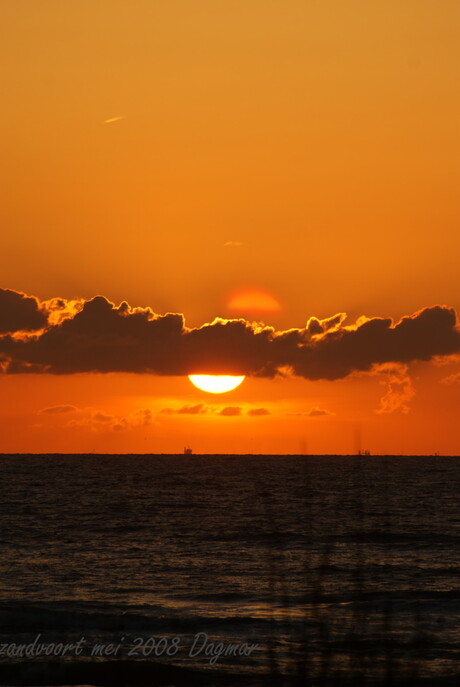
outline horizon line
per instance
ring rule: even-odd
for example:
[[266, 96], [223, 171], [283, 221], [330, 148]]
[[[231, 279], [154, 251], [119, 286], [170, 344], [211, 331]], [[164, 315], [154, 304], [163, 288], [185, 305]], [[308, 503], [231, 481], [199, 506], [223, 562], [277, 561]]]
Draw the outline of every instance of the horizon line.
[[86, 452], [31, 452], [24, 451], [20, 452], [0, 452], [0, 457], [5, 456], [92, 456], [94, 455], [105, 456], [186, 456], [189, 458], [212, 456], [219, 457], [228, 457], [251, 456], [258, 457], [262, 456], [267, 457], [301, 457], [305, 458], [312, 457], [355, 457], [364, 458], [387, 457], [434, 457], [441, 458], [445, 457], [460, 458], [460, 454], [450, 453], [434, 453], [418, 454], [402, 453], [398, 454], [394, 453], [373, 453], [369, 454], [349, 453], [213, 453], [215, 452], [186, 454], [182, 453], [156, 452], [123, 452], [119, 453], [94, 451]]

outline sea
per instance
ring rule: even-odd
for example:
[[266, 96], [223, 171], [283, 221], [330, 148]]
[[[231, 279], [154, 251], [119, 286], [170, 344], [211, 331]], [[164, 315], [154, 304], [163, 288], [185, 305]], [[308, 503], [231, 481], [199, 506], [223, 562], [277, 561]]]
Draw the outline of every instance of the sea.
[[433, 456], [167, 455], [9, 455], [0, 455], [0, 685], [38, 687], [49, 685], [159, 686], [273, 686], [460, 685], [460, 458]]

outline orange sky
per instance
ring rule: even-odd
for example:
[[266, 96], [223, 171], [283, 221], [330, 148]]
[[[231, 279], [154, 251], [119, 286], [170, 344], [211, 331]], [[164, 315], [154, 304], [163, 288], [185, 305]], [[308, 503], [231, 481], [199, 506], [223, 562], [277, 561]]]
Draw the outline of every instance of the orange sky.
[[[117, 305], [148, 306], [156, 313], [183, 313], [188, 327], [197, 327], [217, 316], [262, 321], [278, 330], [304, 327], [311, 316], [325, 318], [346, 311], [350, 325], [361, 315], [398, 318], [438, 303], [460, 309], [458, 285], [459, 225], [459, 4], [453, 0], [359, 1], [324, 0], [242, 1], [133, 0], [21, 3], [9, 0], [1, 3], [0, 85], [3, 96], [0, 117], [2, 163], [0, 167], [2, 247], [0, 287], [45, 298], [90, 299], [100, 293]], [[0, 451], [180, 451], [187, 442], [198, 452], [352, 452], [360, 445], [375, 452], [460, 453], [457, 412], [460, 398], [459, 358], [410, 364], [392, 388], [398, 399], [377, 412], [389, 384], [389, 371], [358, 373], [329, 382], [301, 378], [247, 379], [239, 389], [217, 398], [193, 388], [185, 377], [144, 374], [5, 374], [0, 376]], [[224, 407], [238, 407], [237, 415], [219, 415]], [[57, 406], [73, 406], [64, 412], [41, 412]], [[248, 415], [249, 409], [267, 409], [266, 415]], [[203, 403], [198, 414], [182, 410]]]

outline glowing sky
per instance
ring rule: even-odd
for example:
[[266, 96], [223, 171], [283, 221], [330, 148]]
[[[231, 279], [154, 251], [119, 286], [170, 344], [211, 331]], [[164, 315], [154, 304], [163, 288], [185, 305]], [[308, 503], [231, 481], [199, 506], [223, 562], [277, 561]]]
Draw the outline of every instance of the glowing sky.
[[[312, 316], [322, 321], [338, 313], [348, 313], [343, 326], [353, 326], [361, 316], [399, 320], [437, 304], [460, 310], [458, 283], [459, 228], [459, 4], [453, 0], [361, 1], [322, 0], [250, 1], [133, 0], [21, 3], [8, 0], [0, 4], [1, 161], [1, 287], [45, 300], [61, 298], [72, 313], [99, 294], [117, 307], [150, 308], [155, 314], [181, 313], [188, 328], [199, 328], [217, 318], [243, 318], [281, 332], [303, 330]], [[460, 453], [457, 419], [460, 396], [459, 357], [399, 359], [334, 378], [249, 375], [242, 386], [216, 399], [192, 387], [185, 375], [130, 371], [45, 373], [34, 371], [0, 375], [0, 451], [181, 451], [185, 443], [202, 452], [350, 452], [360, 447], [380, 452]]]

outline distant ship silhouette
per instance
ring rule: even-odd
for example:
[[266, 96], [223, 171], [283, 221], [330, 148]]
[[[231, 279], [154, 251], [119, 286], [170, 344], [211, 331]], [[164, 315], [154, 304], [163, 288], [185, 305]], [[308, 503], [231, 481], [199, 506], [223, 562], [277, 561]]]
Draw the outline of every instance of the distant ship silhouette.
[[193, 453], [192, 448], [188, 446], [185, 446], [183, 451], [184, 455], [189, 455]]

